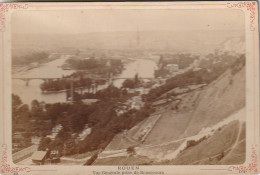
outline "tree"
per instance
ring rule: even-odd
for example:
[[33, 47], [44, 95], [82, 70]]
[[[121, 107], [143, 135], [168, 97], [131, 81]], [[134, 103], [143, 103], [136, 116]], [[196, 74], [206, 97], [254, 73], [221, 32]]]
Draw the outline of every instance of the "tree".
[[137, 74], [136, 72], [135, 76], [135, 80], [134, 81], [136, 86], [139, 82], [138, 72]]
[[76, 146], [75, 140], [71, 138], [69, 139], [65, 142], [64, 150], [64, 154], [67, 155], [75, 154], [77, 152], [75, 152], [77, 147]]
[[38, 150], [43, 151], [47, 150], [45, 149], [50, 149], [51, 143], [52, 142], [50, 138], [44, 138], [42, 139], [41, 139], [38, 149]]
[[22, 103], [22, 102], [19, 96], [14, 94], [12, 94], [12, 105], [13, 109], [17, 109]]
[[64, 147], [64, 140], [57, 138], [51, 143], [51, 150], [58, 150], [59, 154], [59, 156], [62, 156], [62, 154]]
[[44, 119], [45, 115], [46, 116], [44, 112], [43, 113], [43, 108], [40, 103], [36, 100], [33, 100], [31, 103], [31, 113], [32, 117], [35, 117], [39, 119]]
[[225, 154], [223, 150], [221, 153], [217, 158], [219, 161], [225, 156]]
[[19, 108], [22, 104], [22, 102], [19, 96], [14, 94], [12, 94], [12, 115], [13, 119], [17, 118], [17, 117], [19, 114], [19, 109], [18, 111]]
[[40, 102], [39, 104], [38, 100], [33, 100], [31, 103], [31, 107], [32, 111], [37, 110], [39, 107], [40, 109]]
[[163, 64], [164, 58], [163, 60], [163, 55], [160, 55], [160, 58], [158, 64], [160, 64], [158, 65]]
[[123, 82], [122, 87], [124, 88], [128, 88], [132, 89], [135, 88], [136, 83], [134, 83], [136, 82], [130, 79], [127, 79]]

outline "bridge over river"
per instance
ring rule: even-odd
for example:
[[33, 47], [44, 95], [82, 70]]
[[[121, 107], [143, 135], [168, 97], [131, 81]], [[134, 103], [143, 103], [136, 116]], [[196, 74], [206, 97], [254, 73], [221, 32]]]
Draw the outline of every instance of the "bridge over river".
[[[25, 82], [27, 86], [29, 85], [29, 81], [34, 80], [43, 80], [44, 82], [48, 81], [47, 82], [52, 80], [56, 81], [55, 80], [67, 79], [72, 81], [76, 79], [74, 78], [69, 77], [67, 78], [62, 78], [56, 77], [58, 78], [52, 77], [54, 78], [38, 77], [12, 77], [12, 79], [16, 80], [18, 80], [16, 79], [21, 80]], [[111, 83], [113, 83], [114, 80], [125, 79], [133, 79], [135, 78], [125, 77], [90, 77], [91, 79], [95, 81], [98, 80], [105, 80]], [[138, 77], [138, 79], [145, 80], [167, 80], [164, 78], [160, 78], [144, 77]]]

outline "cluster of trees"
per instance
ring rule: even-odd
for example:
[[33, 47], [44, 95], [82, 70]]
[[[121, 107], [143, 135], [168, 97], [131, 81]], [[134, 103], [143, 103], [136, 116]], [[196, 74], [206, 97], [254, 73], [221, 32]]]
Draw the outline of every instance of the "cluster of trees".
[[136, 153], [135, 150], [134, 146], [131, 146], [127, 148], [127, 153], [131, 155], [134, 155]]
[[205, 136], [203, 137], [198, 140], [188, 140], [186, 144], [186, 147], [183, 149], [185, 150], [189, 148], [199, 144], [201, 142], [207, 139], [209, 137]]
[[80, 99], [99, 99], [105, 101], [116, 99], [118, 99], [117, 100], [122, 98], [125, 99], [125, 97], [129, 98], [129, 95], [125, 89], [120, 89], [116, 87], [113, 85], [109, 85], [107, 88], [100, 90], [95, 93], [89, 93], [87, 92], [81, 95], [80, 94], [76, 94], [79, 95]]
[[133, 89], [139, 86], [137, 85], [140, 85], [140, 82], [138, 78], [138, 74], [136, 74], [134, 79], [127, 79], [123, 82], [122, 87], [124, 88], [128, 88]]
[[160, 68], [156, 70], [155, 69], [154, 76], [157, 77], [165, 77], [171, 73], [168, 69], [166, 69], [163, 67]]
[[44, 82], [40, 85], [40, 87], [43, 92], [46, 91], [58, 91], [68, 89], [70, 88], [70, 80], [64, 79], [60, 79], [56, 80], [51, 80]]
[[[40, 87], [43, 92], [46, 91], [57, 91], [66, 90], [70, 89], [71, 85], [71, 81], [73, 81], [73, 86], [74, 88], [85, 87], [90, 88], [91, 86], [94, 82], [91, 78], [82, 78], [82, 76], [78, 78], [75, 79], [77, 80], [70, 80], [70, 78], [69, 77], [65, 77], [60, 79], [55, 80], [51, 80], [44, 82], [40, 85]], [[95, 80], [95, 83], [98, 85], [102, 85], [106, 83], [106, 81], [104, 80]]]
[[71, 58], [65, 61], [67, 62], [65, 63], [69, 64], [72, 68], [81, 70], [86, 69], [91, 69], [98, 68], [100, 66], [100, 62], [99, 64], [98, 60], [92, 59], [94, 58], [88, 59], [81, 59]]
[[189, 54], [176, 54], [171, 56], [173, 57], [170, 59], [164, 59], [162, 55], [161, 57], [158, 64], [159, 69], [155, 71], [155, 77], [164, 77], [170, 74], [171, 72], [166, 67], [167, 64], [174, 64], [178, 65], [179, 70], [180, 69], [182, 69], [186, 68], [196, 60], [198, 59], [198, 56], [193, 56]]
[[233, 75], [237, 73], [239, 71], [244, 67], [246, 62], [245, 55], [241, 55], [240, 58], [241, 59], [236, 59], [232, 65], [231, 66], [231, 72]]
[[[116, 106], [117, 106], [115, 100], [110, 102], [102, 102], [94, 104], [89, 106], [83, 105], [70, 105], [69, 107], [64, 104], [60, 104], [64, 110], [62, 115], [57, 117], [53, 116], [55, 121], [62, 124], [63, 128], [57, 136], [54, 142], [47, 138], [45, 138], [40, 142], [39, 150], [46, 150], [46, 148], [51, 149], [59, 150], [61, 154], [65, 155], [69, 155], [102, 149], [106, 147], [116, 134], [124, 130], [133, 127], [137, 123], [148, 117], [151, 112], [154, 110], [148, 106], [146, 106], [140, 110], [132, 110], [126, 113], [121, 117], [117, 117], [115, 110]], [[81, 132], [86, 123], [92, 130], [91, 134], [87, 136], [85, 140], [79, 141], [76, 145], [76, 137], [75, 133]], [[72, 108], [65, 111], [65, 108]], [[71, 110], [73, 108], [77, 108], [77, 110]], [[57, 107], [57, 104], [54, 106]], [[58, 109], [55, 110], [59, 111]]]
[[44, 103], [45, 102], [40, 102], [36, 100], [34, 100], [31, 102], [30, 115], [31, 115], [30, 120], [31, 118], [30, 123], [29, 127], [30, 127], [31, 134], [33, 133], [34, 136], [38, 136], [41, 137], [51, 134], [51, 129], [55, 126], [55, 122], [51, 120], [52, 118], [52, 116], [56, 115], [56, 113], [52, 113], [49, 111], [47, 111], [49, 105]]
[[160, 63], [162, 64], [162, 67], [166, 66], [168, 64], [177, 64], [179, 67], [179, 69], [183, 69], [186, 68], [196, 60], [200, 57], [189, 54], [176, 54], [172, 56], [172, 59], [166, 59], [168, 60], [160, 59]]
[[[79, 59], [74, 59], [72, 58], [67, 60], [68, 64], [75, 69], [83, 70], [87, 70], [95, 74], [100, 74], [104, 76], [106, 76], [109, 74], [117, 74], [121, 72], [123, 68], [123, 64], [122, 64], [121, 60], [116, 60], [112, 59], [108, 60], [103, 59], [99, 60], [93, 59], [87, 59], [83, 60]], [[94, 80], [90, 78], [86, 77], [85, 73], [80, 71], [79, 71], [67, 76], [65, 76], [60, 79], [55, 80], [51, 80], [43, 82], [40, 87], [43, 92], [46, 91], [59, 91], [69, 89], [71, 85], [71, 81], [70, 78], [74, 76], [73, 85], [74, 83], [74, 88], [83, 87], [90, 88], [91, 86], [94, 82], [98, 85], [102, 85], [106, 83], [106, 80]], [[107, 66], [107, 62], [111, 63], [109, 64], [111, 65]]]
[[48, 60], [49, 54], [45, 52], [35, 52], [28, 55], [20, 56], [14, 56], [12, 59], [12, 64], [15, 65], [24, 65], [29, 64], [33, 62], [37, 62], [39, 63], [46, 62]]
[[203, 83], [203, 80], [201, 76], [206, 73], [207, 73], [207, 70], [193, 71], [191, 70], [187, 72], [182, 74], [176, 75], [175, 77], [171, 78], [168, 79], [164, 85], [151, 89], [148, 94], [145, 94], [142, 96], [144, 101], [149, 102], [155, 101], [155, 100], [163, 94], [177, 87], [181, 87], [193, 84], [198, 84]]
[[207, 67], [201, 69], [196, 71], [190, 70], [182, 74], [180, 74], [168, 79], [164, 85], [155, 88], [150, 90], [148, 94], [143, 95], [143, 100], [148, 102], [155, 101], [158, 97], [167, 92], [177, 87], [182, 87], [194, 84], [200, 84], [204, 83], [208, 84], [216, 79], [230, 67], [233, 72], [235, 68], [239, 70], [237, 67], [239, 65], [240, 69], [245, 63], [245, 55], [236, 56], [224, 55], [218, 55], [218, 60], [216, 64], [216, 59], [211, 59], [209, 64], [207, 61]]
[[110, 101], [110, 104], [104, 102], [100, 104], [102, 109], [99, 110], [94, 112], [90, 117], [91, 118], [93, 114], [95, 116], [95, 120], [91, 121], [92, 131], [90, 135], [88, 135], [86, 139], [79, 144], [79, 152], [84, 152], [91, 151], [99, 149], [104, 149], [110, 142], [116, 134], [123, 131], [124, 130], [129, 129], [135, 125], [139, 122], [148, 117], [151, 112], [154, 112], [153, 107], [152, 109], [149, 105], [145, 106], [139, 110], [131, 110], [123, 114], [122, 116], [118, 117], [117, 116], [115, 112], [116, 103], [111, 103]]
[[[43, 137], [51, 133], [52, 128], [56, 125], [55, 119], [60, 115], [61, 111], [52, 110], [51, 105], [52, 104], [46, 104], [43, 102], [38, 102], [37, 100], [33, 100], [31, 103], [31, 107], [29, 108], [28, 104], [23, 104], [19, 96], [14, 94], [12, 94], [12, 125], [13, 143], [17, 143], [22, 146], [21, 148], [29, 147], [27, 146], [31, 145], [31, 136], [38, 136]], [[17, 134], [21, 135], [24, 138], [15, 139]]]
[[30, 133], [29, 121], [31, 116], [28, 105], [23, 104], [18, 95], [12, 94], [12, 132], [13, 140], [12, 138], [13, 143], [17, 143], [18, 145], [18, 147], [17, 147], [12, 150], [15, 152], [27, 147], [30, 146], [31, 142]]
[[[126, 129], [129, 129], [144, 119], [148, 117], [150, 113], [155, 112], [148, 104], [139, 110], [132, 109], [124, 113], [119, 117], [117, 115], [116, 110], [119, 104], [121, 104], [130, 98], [134, 94], [128, 94], [123, 90], [112, 85], [107, 88], [97, 92], [97, 94], [101, 100], [99, 102], [88, 105], [85, 104], [80, 101], [76, 101], [75, 103], [60, 103], [46, 104], [33, 99], [30, 109], [27, 105], [23, 105], [18, 96], [13, 95], [13, 121], [18, 120], [17, 118], [22, 117], [22, 120], [25, 124], [29, 139], [32, 136], [38, 136], [44, 138], [40, 141], [39, 150], [58, 150], [61, 155], [69, 155], [104, 149], [110, 142], [116, 134]], [[62, 124], [62, 129], [58, 134], [54, 140], [46, 137], [48, 135], [52, 133], [52, 128], [58, 124]], [[85, 139], [81, 141], [77, 139], [78, 135], [82, 132], [86, 125], [91, 128], [91, 132]], [[26, 112], [22, 113], [22, 109]]]
[[123, 69], [123, 65], [121, 61], [122, 60], [112, 59], [96, 59], [92, 58], [88, 59], [82, 59], [72, 58], [70, 59], [69, 59], [65, 62], [72, 68], [78, 70], [86, 70], [101, 74], [114, 73], [112, 74], [120, 73]]

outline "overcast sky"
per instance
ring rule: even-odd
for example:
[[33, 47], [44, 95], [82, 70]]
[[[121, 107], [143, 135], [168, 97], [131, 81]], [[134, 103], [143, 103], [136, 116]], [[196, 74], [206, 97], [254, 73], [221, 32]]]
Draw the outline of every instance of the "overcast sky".
[[139, 29], [140, 31], [153, 30], [229, 30], [244, 30], [244, 13], [240, 10], [220, 9], [218, 10], [210, 9], [208, 10], [70, 10], [48, 11], [16, 11], [12, 16], [12, 33], [19, 33], [58, 34], [73, 34], [95, 32], [118, 31], [135, 31]]

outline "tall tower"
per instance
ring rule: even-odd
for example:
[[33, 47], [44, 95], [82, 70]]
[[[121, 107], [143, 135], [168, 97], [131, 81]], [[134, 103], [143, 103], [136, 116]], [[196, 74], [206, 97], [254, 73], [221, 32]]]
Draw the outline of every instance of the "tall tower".
[[74, 86], [73, 77], [71, 77], [70, 84], [70, 92], [71, 100], [73, 103], [74, 99]]
[[136, 39], [137, 47], [141, 46], [140, 45], [140, 36], [139, 27], [137, 30], [137, 34]]

